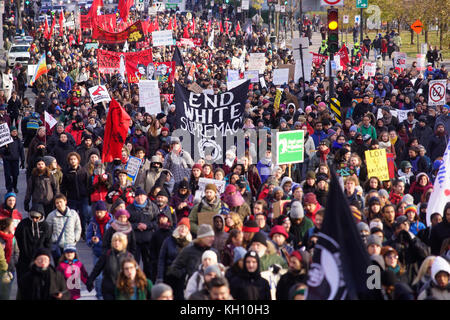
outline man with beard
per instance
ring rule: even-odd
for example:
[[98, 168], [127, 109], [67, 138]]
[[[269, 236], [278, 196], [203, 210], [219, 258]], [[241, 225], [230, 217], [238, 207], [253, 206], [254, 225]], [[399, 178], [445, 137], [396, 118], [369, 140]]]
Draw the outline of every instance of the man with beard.
[[437, 123], [435, 133], [432, 137], [429, 144], [428, 152], [432, 161], [436, 160], [436, 158], [443, 155], [445, 151], [449, 138], [444, 125], [443, 123]]
[[166, 188], [161, 188], [156, 197], [156, 206], [157, 204], [159, 210], [159, 214], [163, 214], [167, 216], [169, 218], [171, 225], [176, 225], [177, 223], [177, 218], [174, 209], [170, 206], [168, 204], [170, 196], [169, 195], [165, 189]]
[[306, 251], [293, 251], [289, 259], [289, 265], [288, 272], [281, 276], [276, 288], [276, 300], [289, 300], [289, 292], [292, 286], [299, 283], [306, 283], [309, 264], [310, 258], [310, 254]]
[[198, 230], [198, 214], [201, 212], [213, 212], [216, 214], [220, 213], [223, 209], [221, 208], [228, 208], [227, 204], [220, 200], [217, 194], [217, 187], [213, 184], [207, 184], [205, 188], [205, 195], [202, 199], [200, 203], [199, 203], [193, 207], [189, 216], [190, 223], [191, 229], [191, 233], [196, 234]]

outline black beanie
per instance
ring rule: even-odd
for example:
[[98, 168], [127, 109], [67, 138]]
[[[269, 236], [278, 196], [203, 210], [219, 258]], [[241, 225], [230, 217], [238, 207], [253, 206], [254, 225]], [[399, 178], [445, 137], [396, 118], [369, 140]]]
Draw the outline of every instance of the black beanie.
[[34, 260], [38, 257], [42, 255], [45, 255], [49, 257], [50, 260], [52, 256], [50, 250], [49, 250], [45, 248], [38, 248], [35, 253], [34, 255], [34, 259], [32, 260]]
[[170, 197], [166, 190], [164, 189], [166, 188], [162, 188], [158, 193], [157, 196], [164, 196], [168, 198], [169, 199]]
[[261, 243], [265, 246], [267, 247], [267, 239], [265, 235], [260, 232], [256, 232], [258, 233], [255, 233], [249, 245], [250, 246], [251, 246], [253, 242], [257, 242]]

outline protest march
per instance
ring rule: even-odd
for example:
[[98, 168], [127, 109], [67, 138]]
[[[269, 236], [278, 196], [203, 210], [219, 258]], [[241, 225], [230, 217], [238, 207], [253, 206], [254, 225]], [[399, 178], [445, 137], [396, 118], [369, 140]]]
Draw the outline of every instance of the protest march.
[[[2, 174], [0, 188], [0, 300], [232, 300], [237, 301], [310, 300], [450, 300], [450, 84], [445, 63], [441, 63], [435, 47], [413, 62], [398, 42], [400, 28], [385, 26], [359, 42], [334, 41], [331, 21], [337, 7], [326, 8], [323, 15], [301, 11], [279, 25], [249, 4], [198, 0], [174, 1], [95, 0], [72, 3], [75, 9], [38, 2], [4, 1], [1, 8], [6, 65], [1, 65], [0, 108], [0, 153]], [[318, 50], [311, 42], [322, 35]]]

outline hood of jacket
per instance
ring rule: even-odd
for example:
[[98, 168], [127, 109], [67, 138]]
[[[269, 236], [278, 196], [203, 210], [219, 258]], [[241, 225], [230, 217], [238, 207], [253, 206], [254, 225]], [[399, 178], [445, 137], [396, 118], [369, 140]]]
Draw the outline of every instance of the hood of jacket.
[[[213, 228], [215, 232], [220, 232], [224, 231], [225, 224], [225, 220], [223, 216], [220, 214], [216, 214], [213, 218]], [[222, 221], [222, 228], [221, 230], [217, 230], [214, 223], [214, 219], [217, 217], [219, 217]]]
[[431, 270], [432, 279], [433, 283], [437, 285], [436, 276], [439, 272], [443, 271], [447, 273], [450, 277], [450, 264], [443, 258], [439, 256], [437, 257], [436, 257], [432, 265]]

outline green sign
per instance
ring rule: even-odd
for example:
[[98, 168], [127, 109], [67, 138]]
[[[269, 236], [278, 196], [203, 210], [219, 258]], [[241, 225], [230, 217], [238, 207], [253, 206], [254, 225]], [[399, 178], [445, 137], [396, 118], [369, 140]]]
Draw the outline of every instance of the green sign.
[[295, 163], [299, 163], [304, 161], [304, 130], [295, 130], [289, 131], [277, 132], [276, 139], [277, 152], [277, 156], [276, 160], [278, 165], [285, 164]]
[[356, 0], [356, 8], [367, 8], [368, 6], [368, 0]]

